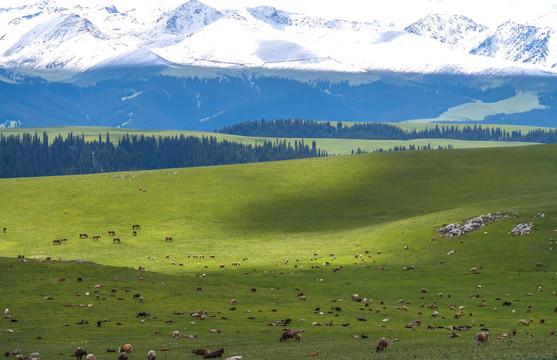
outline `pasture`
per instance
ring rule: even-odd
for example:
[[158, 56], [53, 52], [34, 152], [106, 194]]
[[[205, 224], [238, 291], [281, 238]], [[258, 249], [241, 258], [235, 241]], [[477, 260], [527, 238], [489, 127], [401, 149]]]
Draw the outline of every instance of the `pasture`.
[[[265, 140], [275, 142], [277, 138], [248, 137], [209, 132], [153, 130], [143, 130], [97, 127], [48, 127], [46, 128], [8, 128], [0, 129], [0, 133], [6, 136], [28, 133], [33, 134], [37, 133], [41, 137], [45, 130], [51, 143], [59, 135], [65, 138], [70, 131], [76, 136], [84, 136], [85, 141], [98, 141], [99, 135], [106, 142], [106, 134], [109, 133], [111, 142], [117, 144], [119, 140], [127, 134], [132, 135], [150, 137], [167, 137], [180, 136], [215, 137], [219, 142], [224, 140], [253, 146], [262, 145]], [[517, 142], [485, 141], [473, 141], [442, 139], [389, 140], [334, 139], [304, 139], [305, 143], [309, 145], [315, 140], [318, 148], [326, 151], [331, 155], [347, 155], [360, 149], [366, 152], [373, 152], [381, 149], [386, 150], [403, 146], [407, 148], [412, 145], [421, 147], [429, 145], [436, 150], [440, 146], [444, 148], [451, 144], [455, 149], [496, 147], [508, 147], [532, 145], [535, 143]], [[436, 124], [392, 123], [406, 131], [419, 130], [430, 127], [435, 127]], [[499, 127], [507, 131], [521, 131], [525, 133], [539, 128], [533, 127], [501, 125], [502, 126], [484, 125], [482, 127]], [[298, 138], [286, 138], [285, 140], [291, 144], [302, 139]], [[455, 124], [450, 126], [461, 127], [470, 125]], [[344, 123], [349, 125], [353, 123]]]
[[[0, 305], [9, 310], [2, 322], [0, 336], [1, 352], [21, 349], [25, 356], [36, 351], [45, 359], [67, 359], [79, 345], [100, 359], [117, 359], [117, 354], [108, 351], [128, 342], [134, 346], [131, 358], [145, 358], [147, 350], [156, 349], [159, 359], [195, 359], [192, 348], [224, 349], [224, 356], [242, 355], [246, 359], [304, 359], [316, 351], [321, 359], [471, 359], [555, 359], [557, 340], [550, 332], [557, 327], [557, 271], [554, 248], [557, 225], [557, 146], [547, 145], [526, 147], [385, 153], [229, 166], [40, 178], [0, 179], [0, 214], [0, 246], [2, 278], [0, 285]], [[443, 238], [435, 229], [489, 213], [505, 213], [509, 216], [461, 237]], [[284, 327], [303, 331], [301, 341], [279, 341]], [[515, 236], [509, 233], [514, 226], [531, 222], [534, 228], [527, 234]], [[482, 329], [488, 329], [490, 344], [476, 346], [473, 337]], [[386, 352], [375, 354], [377, 341], [384, 336], [390, 340]], [[190, 313], [200, 310], [207, 318], [190, 318]], [[432, 317], [431, 305], [435, 304], [440, 316]], [[527, 326], [519, 325], [520, 318], [533, 321]], [[452, 338], [448, 326], [458, 327]], [[134, 237], [132, 225], [141, 225]], [[349, 300], [356, 293], [362, 302]], [[68, 239], [56, 246], [55, 239]], [[171, 335], [179, 330], [179, 340]]]

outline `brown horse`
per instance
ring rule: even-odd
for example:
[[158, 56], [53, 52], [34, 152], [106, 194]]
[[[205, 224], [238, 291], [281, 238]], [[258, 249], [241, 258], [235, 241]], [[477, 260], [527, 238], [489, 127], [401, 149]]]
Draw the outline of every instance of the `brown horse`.
[[82, 347], [78, 347], [75, 351], [75, 353], [74, 353], [77, 360], [81, 360], [84, 355], [87, 355], [87, 351], [86, 350], [81, 348]]
[[59, 240], [63, 243], [67, 243], [68, 240], [65, 238], [63, 238]]
[[135, 230], [139, 230], [140, 229], [140, 225], [138, 224], [136, 224], [132, 226], [132, 229]]
[[172, 242], [173, 241], [172, 237], [166, 237], [166, 242]]
[[102, 236], [98, 235], [96, 235], [92, 237], [93, 240], [97, 240]]
[[109, 230], [108, 233], [109, 236], [114, 236], [115, 235], [115, 231], [111, 230]]
[[137, 231], [135, 230], [133, 230], [133, 234], [132, 232], [133, 236], [137, 236]]
[[59, 245], [61, 244], [61, 240], [57, 239], [56, 239], [54, 240], [53, 241], [53, 245]]
[[84, 233], [82, 233], [78, 236], [83, 239], [84, 238], [88, 238], [88, 235]]
[[118, 238], [114, 238], [113, 241], [113, 243], [121, 243], [120, 239]]

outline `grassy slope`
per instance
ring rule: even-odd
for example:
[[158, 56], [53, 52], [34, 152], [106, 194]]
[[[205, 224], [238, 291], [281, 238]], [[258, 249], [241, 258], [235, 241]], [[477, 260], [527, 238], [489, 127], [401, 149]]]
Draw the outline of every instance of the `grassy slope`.
[[[95, 175], [1, 180], [0, 227], [7, 226], [7, 233], [0, 233], [0, 254], [8, 257], [86, 259], [108, 266], [90, 264], [1, 260], [3, 280], [0, 286], [0, 306], [6, 305], [18, 323], [5, 322], [2, 326], [16, 330], [14, 334], [0, 333], [2, 352], [18, 347], [55, 358], [58, 353], [68, 354], [80, 344], [101, 359], [116, 358], [104, 350], [130, 341], [142, 358], [149, 348], [171, 347], [171, 353], [158, 353], [165, 359], [195, 358], [187, 352], [194, 347], [225, 348], [227, 355], [241, 354], [251, 359], [303, 359], [309, 352], [319, 350], [321, 359], [369, 359], [379, 337], [399, 338], [381, 358], [487, 358], [513, 358], [553, 354], [556, 342], [548, 333], [556, 325], [554, 252], [549, 250], [557, 213], [557, 146], [548, 146], [377, 154], [231, 166]], [[444, 224], [498, 211], [518, 213], [519, 218], [503, 220], [460, 239], [440, 239], [434, 230]], [[489, 328], [493, 343], [486, 349], [476, 349], [472, 339], [479, 326], [456, 339], [449, 339], [447, 330], [425, 330], [425, 325], [470, 325], [473, 319]], [[279, 343], [280, 327], [268, 327], [266, 323], [292, 317], [294, 328], [305, 330], [302, 343]], [[215, 316], [190, 326], [188, 317], [171, 315], [174, 311], [191, 312], [202, 309]], [[516, 223], [533, 221], [537, 230], [518, 238], [506, 234]], [[430, 310], [418, 306], [436, 301], [446, 319], [429, 319]], [[454, 320], [447, 304], [467, 306], [464, 319]], [[353, 292], [374, 300], [370, 307], [347, 301]], [[514, 343], [495, 340], [495, 335], [518, 328]], [[97, 283], [105, 285], [99, 291], [107, 300], [75, 295], [94, 291]], [[174, 329], [184, 334], [198, 334], [199, 338], [174, 340], [170, 335]], [[517, 319], [533, 317], [535, 322], [528, 328], [517, 327]], [[106, 231], [114, 229], [123, 242], [114, 246]], [[81, 232], [103, 235], [99, 241], [78, 238]], [[140, 325], [135, 316], [141, 310], [153, 315]], [[422, 320], [422, 326], [412, 331], [403, 326], [413, 320]], [[333, 320], [333, 327], [313, 327], [310, 322]], [[52, 239], [69, 238], [68, 245], [52, 246]], [[401, 299], [408, 303], [409, 312], [394, 309]], [[297, 286], [309, 298], [305, 303], [296, 299]], [[143, 305], [130, 299], [135, 292], [146, 297]], [[338, 317], [327, 313], [332, 305], [343, 308]], [[131, 224], [142, 224], [137, 238], [131, 235]], [[323, 262], [344, 266], [335, 274]], [[94, 303], [94, 308], [65, 307], [65, 305]], [[238, 298], [237, 311], [228, 310], [232, 298]], [[93, 325], [99, 318], [112, 320], [99, 328]], [[481, 273], [473, 276], [468, 269], [482, 265]], [[209, 334], [209, 328], [222, 329], [222, 334]], [[507, 299], [514, 304], [509, 308], [500, 306]], [[400, 268], [413, 265], [417, 269], [403, 272]], [[128, 268], [146, 266], [145, 273]], [[321, 316], [312, 312], [318, 306], [325, 314]], [[112, 287], [117, 288], [116, 297], [109, 297]], [[175, 321], [174, 327], [163, 323], [170, 318]], [[164, 241], [166, 235], [175, 238], [171, 244]], [[43, 301], [43, 296], [54, 296], [54, 301]], [[370, 339], [351, 338], [365, 333]], [[378, 266], [387, 266], [387, 271], [377, 272]], [[364, 254], [364, 263], [353, 254]], [[86, 319], [91, 325], [74, 324]], [[343, 303], [332, 303], [331, 299], [344, 299]], [[357, 316], [365, 317], [368, 321], [356, 321]], [[191, 277], [205, 272], [207, 277]], [[538, 283], [545, 291], [536, 292]], [[485, 299], [487, 306], [477, 307]]]
[[[86, 139], [90, 141], [98, 140], [100, 134], [104, 142], [108, 133], [110, 133], [111, 142], [117, 143], [125, 134], [151, 136], [178, 136], [182, 134], [186, 136], [213, 136], [220, 140], [226, 140], [253, 145], [262, 144], [262, 140], [270, 140], [274, 142], [277, 138], [263, 138], [239, 136], [216, 133], [210, 133], [190, 131], [163, 131], [124, 129], [100, 127], [50, 127], [46, 128], [14, 128], [0, 129], [0, 133], [6, 136], [27, 133], [42, 135], [45, 130], [51, 142], [59, 135], [66, 137], [69, 132], [79, 136], [83, 134]], [[512, 142], [500, 142], [470, 141], [439, 139], [419, 139], [406, 141], [398, 140], [318, 139], [305, 139], [305, 143], [311, 146], [311, 142], [315, 140], [319, 149], [324, 150], [331, 154], [349, 154], [353, 151], [356, 152], [358, 148], [367, 152], [372, 152], [379, 149], [391, 149], [397, 146], [424, 146], [431, 145], [434, 149], [439, 146], [446, 147], [450, 144], [455, 148], [469, 148], [502, 147], [532, 145], [532, 143]], [[394, 124], [408, 131], [415, 129], [419, 130], [428, 127], [434, 127], [434, 124]], [[520, 130], [524, 132], [538, 128], [519, 126], [502, 126], [506, 131]], [[293, 146], [295, 139], [287, 139]], [[458, 124], [450, 126], [467, 126]]]

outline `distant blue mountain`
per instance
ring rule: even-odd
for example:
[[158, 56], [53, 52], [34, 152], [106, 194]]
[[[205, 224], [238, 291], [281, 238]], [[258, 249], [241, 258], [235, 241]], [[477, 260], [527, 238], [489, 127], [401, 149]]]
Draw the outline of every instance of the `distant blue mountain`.
[[[222, 75], [215, 77], [183, 77], [152, 75], [137, 72], [138, 76], [104, 80], [92, 85], [50, 82], [38, 77], [25, 76], [0, 71], [0, 76], [11, 81], [0, 81], [0, 127], [14, 125], [28, 127], [65, 125], [125, 127], [139, 129], [174, 129], [210, 131], [248, 120], [295, 118], [326, 121], [383, 122], [399, 122], [415, 119], [434, 118], [452, 107], [474, 101], [493, 102], [513, 97], [517, 90], [537, 89], [547, 109], [512, 115], [513, 123], [530, 126], [533, 116], [546, 118], [544, 126], [557, 126], [557, 118], [548, 116], [557, 109], [557, 88], [547, 87], [547, 78], [485, 79], [461, 76], [438, 76], [379, 74], [381, 81], [351, 85], [349, 81], [335, 82], [327, 79], [306, 81], [270, 76]], [[487, 81], [499, 81], [499, 86], [485, 87]], [[120, 73], [126, 73], [126, 69], [119, 69]]]

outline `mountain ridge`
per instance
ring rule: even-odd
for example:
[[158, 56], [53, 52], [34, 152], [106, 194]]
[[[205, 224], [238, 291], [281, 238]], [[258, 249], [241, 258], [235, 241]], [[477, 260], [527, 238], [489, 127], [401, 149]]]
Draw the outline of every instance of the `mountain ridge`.
[[[544, 26], [550, 23], [550, 15], [534, 19], [527, 24], [505, 23], [493, 30], [462, 15], [431, 14], [400, 30], [378, 19], [369, 22], [353, 21], [337, 18], [322, 18], [285, 11], [265, 5], [234, 10], [218, 10], [198, 0], [190, 0], [171, 10], [158, 9], [147, 17], [140, 16], [137, 9], [121, 13], [115, 5], [99, 7], [79, 6], [68, 8], [57, 6], [56, 0], [45, 0], [36, 4], [12, 8], [0, 8], [0, 29], [10, 30], [0, 34], [0, 66], [34, 72], [61, 70], [78, 73], [105, 63], [110, 64], [110, 59], [141, 49], [146, 51], [137, 53], [153, 53], [170, 63], [198, 66], [241, 67], [350, 72], [383, 71], [429, 73], [495, 74], [505, 72], [551, 75], [557, 73], [557, 42], [554, 35], [555, 30]], [[30, 36], [47, 37], [45, 30], [51, 22], [59, 22], [60, 27], [52, 29], [51, 37], [60, 39], [60, 43], [30, 41]]]

